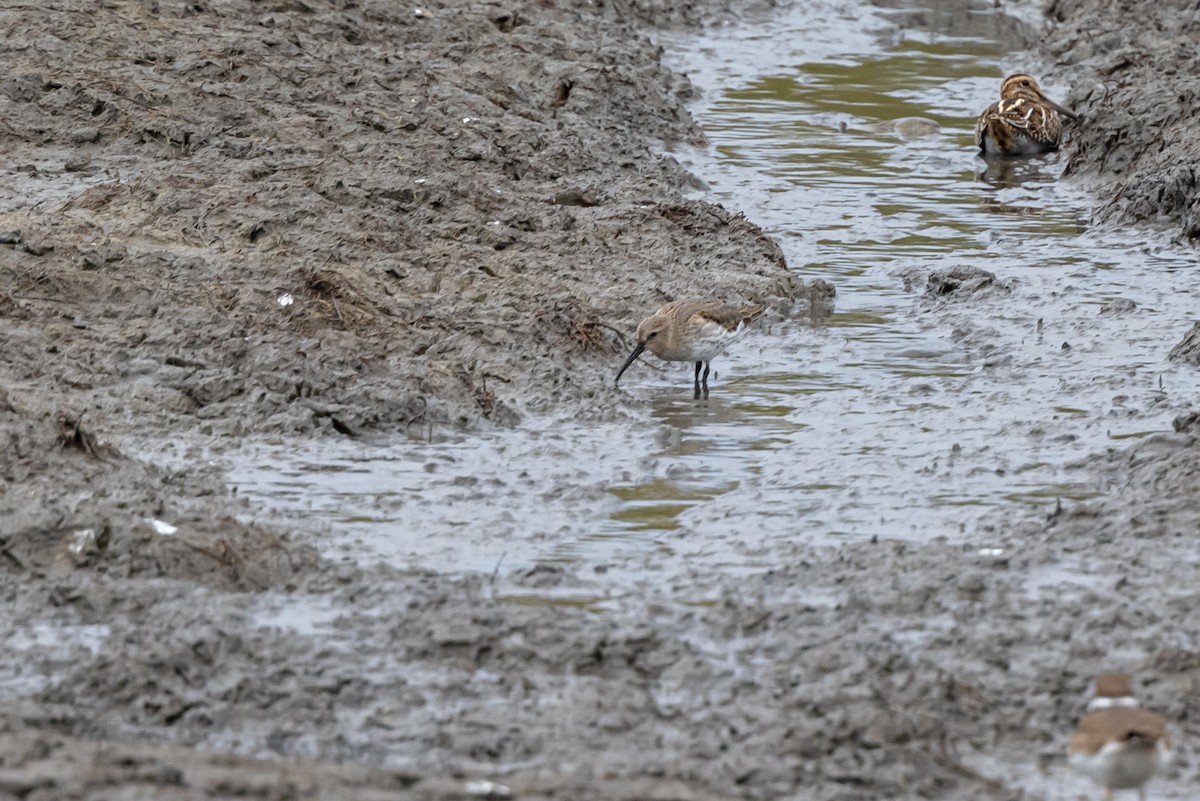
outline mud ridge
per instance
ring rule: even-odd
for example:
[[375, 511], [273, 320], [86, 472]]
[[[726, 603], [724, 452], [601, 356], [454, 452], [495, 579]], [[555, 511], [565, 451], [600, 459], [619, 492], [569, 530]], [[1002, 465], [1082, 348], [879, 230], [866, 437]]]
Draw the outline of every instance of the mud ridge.
[[1200, 10], [1188, 5], [1104, 0], [1055, 0], [1045, 8], [1050, 25], [1036, 47], [1048, 58], [1053, 73], [1069, 82], [1073, 88], [1067, 101], [1084, 114], [1070, 145], [1067, 173], [1095, 181], [1105, 202], [1099, 210], [1099, 218], [1123, 223], [1136, 222], [1167, 228], [1193, 244], [1200, 235], [1200, 180], [1195, 166], [1200, 160], [1200, 142], [1194, 122], [1200, 112], [1200, 94], [1192, 79], [1200, 67]]

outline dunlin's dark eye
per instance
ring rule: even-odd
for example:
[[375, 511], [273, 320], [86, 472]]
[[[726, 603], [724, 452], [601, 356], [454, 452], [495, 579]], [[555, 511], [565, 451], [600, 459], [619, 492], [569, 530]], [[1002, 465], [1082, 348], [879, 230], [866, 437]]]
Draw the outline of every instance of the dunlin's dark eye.
[[648, 340], [653, 338], [658, 335], [656, 334], [659, 332], [650, 332], [649, 334], [648, 332], [646, 339]]
[[1030, 86], [1030, 82], [1027, 80], [1023, 80], [1021, 83], [1023, 86], [1028, 87]]

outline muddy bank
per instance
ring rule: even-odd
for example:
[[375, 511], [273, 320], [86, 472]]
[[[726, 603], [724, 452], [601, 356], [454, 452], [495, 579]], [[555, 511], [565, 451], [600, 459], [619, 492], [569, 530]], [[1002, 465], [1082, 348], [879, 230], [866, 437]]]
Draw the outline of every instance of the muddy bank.
[[[231, 765], [244, 767], [247, 797], [268, 797], [259, 777], [297, 786], [280, 797], [301, 797], [313, 781], [337, 789], [354, 780], [357, 793], [385, 787], [400, 797], [470, 797], [481, 778], [502, 784], [516, 797], [679, 798], [1050, 798], [1048, 787], [1075, 787], [1063, 763], [1063, 745], [1094, 674], [1115, 664], [1139, 671], [1143, 701], [1167, 715], [1180, 739], [1179, 758], [1154, 787], [1157, 798], [1187, 798], [1196, 778], [1196, 723], [1200, 715], [1200, 650], [1180, 625], [1197, 602], [1195, 585], [1196, 439], [1187, 433], [1160, 436], [1102, 461], [1116, 491], [1101, 502], [1071, 506], [1019, 525], [1000, 519], [967, 544], [860, 543], [840, 548], [792, 546], [777, 568], [746, 580], [695, 571], [623, 596], [609, 594], [601, 574], [589, 578], [545, 566], [493, 579], [318, 565], [288, 593], [228, 594], [168, 580], [131, 595], [129, 587], [83, 570], [56, 581], [50, 605], [42, 582], [7, 583], [7, 601], [26, 617], [5, 621], [2, 635], [21, 665], [6, 664], [9, 682], [28, 686], [26, 697], [6, 701], [1, 759], [11, 786], [42, 788], [33, 798], [84, 797], [106, 776], [195, 797], [216, 794]], [[67, 742], [125, 742], [86, 759], [88, 782]], [[592, 602], [552, 601], [555, 592], [591, 592], [605, 607], [599, 615]], [[1172, 500], [1150, 509], [1143, 500], [1160, 492]], [[702, 603], [680, 603], [704, 587]]]
[[[180, 426], [208, 434], [395, 431], [512, 420], [524, 410], [594, 407], [632, 323], [664, 299], [697, 294], [770, 302], [785, 311], [805, 295], [802, 282], [786, 269], [779, 251], [752, 223], [725, 209], [681, 199], [692, 180], [662, 149], [702, 137], [686, 109], [690, 84], [660, 66], [658, 50], [628, 15], [582, 4], [544, 4], [528, 9], [450, 3], [400, 8], [388, 3], [334, 5], [166, 2], [123, 5], [91, 14], [91, 6], [40, 11], [29, 5], [4, 10], [7, 76], [0, 87], [0, 139], [8, 171], [0, 206], [0, 303], [3, 382], [19, 409], [69, 401], [99, 430]], [[641, 9], [642, 18], [691, 17], [673, 7]]]
[[1193, 79], [1200, 67], [1200, 12], [1193, 6], [1147, 2], [1114, 3], [1109, 0], [1055, 0], [1045, 8], [1050, 24], [1035, 49], [1046, 56], [1051, 73], [1073, 86], [1067, 102], [1085, 115], [1067, 150], [1070, 158], [1067, 173], [1096, 181], [1103, 204], [1098, 211], [1099, 219], [1121, 223], [1136, 222], [1167, 228], [1191, 243], [1200, 237], [1200, 179], [1194, 166], [1200, 161], [1200, 139], [1195, 121], [1200, 113], [1200, 96]]
[[41, 579], [53, 581], [77, 572], [96, 573], [112, 581], [171, 578], [223, 589], [260, 589], [286, 585], [314, 566], [317, 560], [313, 547], [288, 541], [286, 535], [237, 521], [237, 510], [218, 475], [192, 469], [175, 471], [153, 466], [124, 455], [110, 443], [91, 434], [84, 421], [59, 412], [50, 424], [34, 415], [19, 414], [0, 391], [0, 430], [4, 439], [0, 454], [0, 477], [5, 491], [0, 494], [0, 555], [4, 563], [5, 584]]

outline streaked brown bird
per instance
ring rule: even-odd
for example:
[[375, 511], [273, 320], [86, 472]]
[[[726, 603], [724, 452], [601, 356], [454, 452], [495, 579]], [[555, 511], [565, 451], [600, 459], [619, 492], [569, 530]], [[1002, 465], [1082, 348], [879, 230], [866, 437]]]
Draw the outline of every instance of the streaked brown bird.
[[975, 140], [983, 157], [1035, 155], [1057, 150], [1061, 139], [1063, 127], [1062, 117], [1075, 121], [1079, 116], [1047, 98], [1034, 78], [1026, 74], [1016, 74], [1006, 78], [1001, 85], [1000, 100], [992, 104], [980, 116], [975, 127]]
[[712, 300], [680, 300], [666, 304], [641, 322], [637, 329], [637, 344], [619, 371], [614, 382], [615, 387], [626, 370], [646, 349], [665, 361], [695, 362], [694, 399], [709, 398], [708, 378], [710, 361], [725, 350], [747, 327], [762, 315], [766, 307], [758, 304], [739, 307]]
[[1170, 743], [1164, 717], [1140, 708], [1132, 694], [1130, 678], [1127, 674], [1103, 674], [1096, 679], [1095, 695], [1088, 704], [1088, 712], [1081, 720], [1069, 743], [1069, 764], [1104, 788], [1104, 799], [1111, 801], [1113, 790], [1137, 788], [1141, 801], [1145, 801], [1145, 783], [1171, 758]]

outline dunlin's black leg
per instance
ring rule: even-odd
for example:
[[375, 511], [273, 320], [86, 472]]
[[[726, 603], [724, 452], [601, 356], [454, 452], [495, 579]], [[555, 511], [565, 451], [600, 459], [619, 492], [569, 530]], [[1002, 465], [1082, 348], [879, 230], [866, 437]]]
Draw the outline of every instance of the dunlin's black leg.
[[702, 379], [703, 397], [706, 401], [709, 397], [709, 389], [707, 381], [709, 373], [709, 364], [705, 361]]
[[701, 397], [701, 382], [700, 375], [703, 362], [697, 361], [695, 364], [694, 389], [694, 399], [698, 401]]

